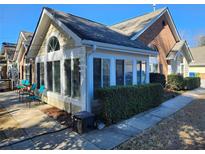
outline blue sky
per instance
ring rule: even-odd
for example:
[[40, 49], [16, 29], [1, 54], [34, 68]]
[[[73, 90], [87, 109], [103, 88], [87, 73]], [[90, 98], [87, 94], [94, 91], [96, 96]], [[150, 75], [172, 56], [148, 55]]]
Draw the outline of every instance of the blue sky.
[[[67, 5], [62, 5], [0, 5], [0, 43], [5, 42], [11, 42], [13, 43], [17, 42], [19, 32], [23, 30], [33, 32], [35, 29], [37, 22], [39, 18], [42, 7], [45, 6], [87, 18], [107, 25], [111, 25], [126, 19], [140, 15], [152, 11], [152, 5], [138, 5], [140, 4], [132, 5], [87, 5], [73, 5], [69, 4]], [[186, 39], [191, 47], [195, 46], [196, 44], [197, 37], [201, 35], [205, 35], [205, 5], [182, 5], [176, 4], [178, 5], [156, 5], [156, 8], [168, 7], [170, 11], [179, 32], [182, 38]]]

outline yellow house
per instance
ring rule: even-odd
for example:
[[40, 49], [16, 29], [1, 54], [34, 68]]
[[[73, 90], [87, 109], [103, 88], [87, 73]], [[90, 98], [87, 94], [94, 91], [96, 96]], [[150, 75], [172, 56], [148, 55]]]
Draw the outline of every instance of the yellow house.
[[191, 64], [190, 62], [189, 69], [189, 74], [191, 75], [195, 74], [196, 76], [200, 76], [203, 81], [205, 78], [205, 46], [203, 46], [201, 47], [191, 48], [191, 52], [193, 56], [194, 60]]

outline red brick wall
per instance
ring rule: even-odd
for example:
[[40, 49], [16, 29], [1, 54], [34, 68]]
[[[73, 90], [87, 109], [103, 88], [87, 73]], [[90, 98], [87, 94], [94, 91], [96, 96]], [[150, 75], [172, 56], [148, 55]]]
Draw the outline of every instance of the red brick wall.
[[[144, 32], [141, 35], [138, 39], [139, 40], [145, 43], [146, 45], [151, 44], [157, 47], [158, 51], [159, 51], [159, 55], [158, 60], [159, 58], [159, 64], [162, 64], [163, 68], [162, 69], [162, 73], [165, 74], [166, 77], [168, 73], [168, 65], [166, 59], [166, 57], [169, 52], [173, 47], [175, 45], [176, 41], [170, 28], [164, 15], [162, 17], [158, 19], [155, 23]], [[164, 27], [163, 25], [163, 21], [166, 23]]]

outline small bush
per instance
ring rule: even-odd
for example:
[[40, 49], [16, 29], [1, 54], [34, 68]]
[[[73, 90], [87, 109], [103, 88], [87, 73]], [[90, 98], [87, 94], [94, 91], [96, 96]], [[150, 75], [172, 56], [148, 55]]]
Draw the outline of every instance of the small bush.
[[184, 77], [185, 89], [190, 90], [200, 87], [200, 78], [198, 77], [186, 77], [185, 79]]
[[106, 124], [111, 124], [130, 117], [136, 114], [144, 111], [157, 106], [162, 103], [163, 93], [163, 87], [158, 83], [154, 83], [152, 84], [141, 85], [135, 86], [117, 86], [99, 89], [97, 90], [97, 94], [98, 98], [102, 104], [102, 109], [100, 114], [100, 118], [103, 119]]
[[164, 88], [166, 83], [165, 75], [158, 73], [150, 73], [150, 83], [160, 83]]
[[167, 84], [168, 88], [172, 89], [173, 90], [180, 90], [184, 89], [184, 79], [182, 75], [174, 74], [170, 74], [172, 75], [168, 75], [167, 80]]

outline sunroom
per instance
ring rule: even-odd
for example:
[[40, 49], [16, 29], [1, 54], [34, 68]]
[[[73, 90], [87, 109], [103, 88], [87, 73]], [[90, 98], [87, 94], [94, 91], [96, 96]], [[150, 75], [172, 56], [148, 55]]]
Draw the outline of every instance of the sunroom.
[[133, 85], [149, 83], [149, 56], [157, 56], [157, 52], [151, 50], [139, 42], [129, 40], [129, 38], [119, 33], [114, 31], [103, 25], [83, 18], [57, 11], [48, 8], [44, 8], [35, 32], [26, 57], [29, 59], [34, 59], [35, 63], [34, 72], [35, 78], [34, 82], [37, 82], [38, 88], [41, 85], [45, 85], [46, 89], [44, 101], [59, 108], [72, 113], [85, 110], [92, 112], [92, 108], [95, 101], [95, 90], [102, 87], [118, 85]]

